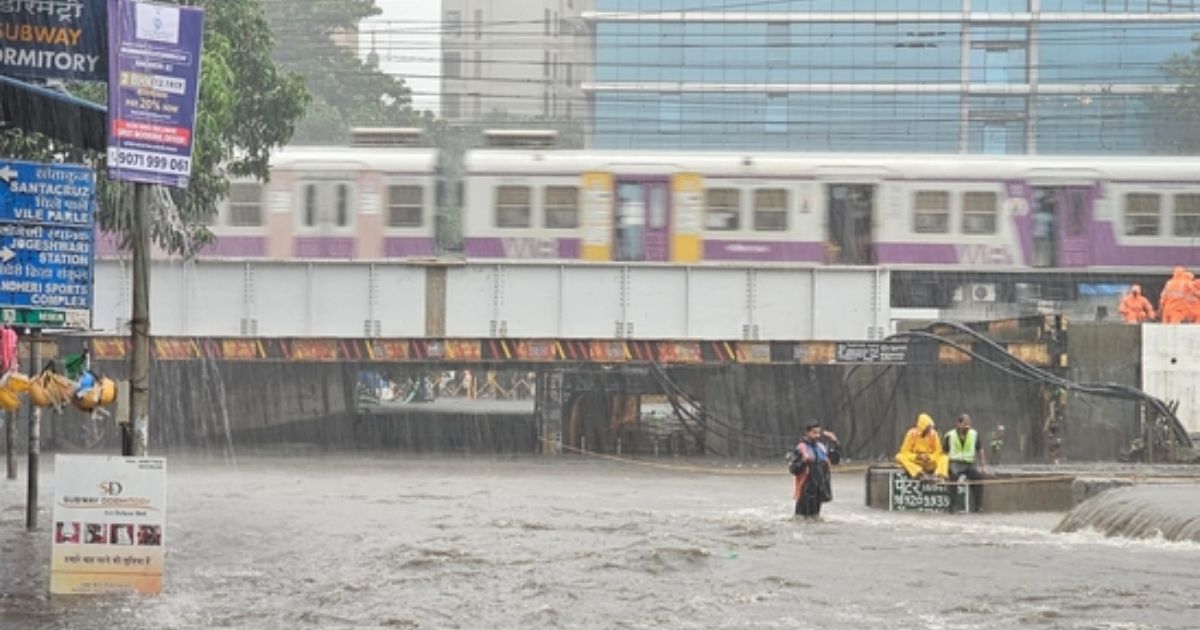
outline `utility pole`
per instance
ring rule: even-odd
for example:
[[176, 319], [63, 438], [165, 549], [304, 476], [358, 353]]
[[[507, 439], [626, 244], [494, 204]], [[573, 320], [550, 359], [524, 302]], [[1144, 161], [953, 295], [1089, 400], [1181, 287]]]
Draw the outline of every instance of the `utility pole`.
[[[37, 528], [38, 496], [38, 488], [39, 484], [38, 473], [40, 457], [40, 434], [41, 408], [29, 403], [28, 428], [27, 481], [26, 530], [33, 533]], [[40, 353], [41, 331], [35, 327], [30, 334], [30, 362], [31, 372], [36, 373], [41, 360]]]
[[132, 243], [133, 265], [132, 310], [131, 321], [130, 407], [127, 422], [122, 425], [122, 456], [143, 456], [147, 454], [148, 438], [150, 375], [150, 356], [149, 261], [151, 253], [149, 218], [150, 184], [136, 183], [134, 187], [133, 229], [135, 234]]
[[16, 480], [18, 465], [16, 454], [17, 430], [16, 426], [17, 418], [17, 412], [6, 412], [6, 420], [5, 424], [6, 436], [7, 480]]

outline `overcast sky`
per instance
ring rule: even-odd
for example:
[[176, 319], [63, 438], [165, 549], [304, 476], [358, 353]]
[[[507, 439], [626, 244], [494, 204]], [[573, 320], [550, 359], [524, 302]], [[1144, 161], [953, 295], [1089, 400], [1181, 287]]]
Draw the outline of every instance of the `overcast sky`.
[[366, 21], [361, 30], [360, 44], [365, 55], [371, 48], [371, 32], [376, 32], [375, 43], [384, 71], [403, 77], [413, 90], [414, 103], [417, 108], [437, 111], [440, 82], [436, 77], [440, 71], [439, 37], [441, 0], [375, 0], [383, 12], [380, 16]]

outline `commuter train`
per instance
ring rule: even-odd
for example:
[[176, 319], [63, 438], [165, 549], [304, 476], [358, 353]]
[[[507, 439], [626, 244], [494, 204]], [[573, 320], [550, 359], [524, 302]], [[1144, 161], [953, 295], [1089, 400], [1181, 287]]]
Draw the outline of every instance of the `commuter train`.
[[448, 190], [461, 202], [461, 224], [454, 235], [462, 250], [447, 255], [475, 260], [638, 261], [680, 264], [763, 263], [882, 265], [898, 268], [954, 270], [1089, 269], [1128, 270], [1200, 265], [1200, 158], [1076, 158], [1032, 156], [862, 155], [568, 151], [549, 149], [482, 149], [466, 152], [459, 179], [447, 181], [434, 148], [372, 146], [288, 148], [273, 155], [270, 183], [236, 182], [211, 228], [219, 239], [200, 254], [207, 257], [390, 260], [438, 256], [438, 221]]
[[435, 223], [441, 190], [437, 150], [427, 148], [369, 147], [313, 147], [286, 148], [272, 154], [271, 175], [269, 183], [241, 180], [233, 181], [228, 199], [222, 204], [209, 228], [217, 238], [199, 254], [203, 257], [289, 259], [398, 259], [431, 257], [435, 251]]
[[771, 262], [977, 269], [1065, 268], [1092, 269], [1156, 268], [1200, 264], [1200, 160], [1173, 158], [1073, 158], [1032, 156], [747, 154], [478, 150], [467, 153], [465, 178], [464, 253], [468, 259], [540, 258], [593, 261], [648, 261], [682, 263]]

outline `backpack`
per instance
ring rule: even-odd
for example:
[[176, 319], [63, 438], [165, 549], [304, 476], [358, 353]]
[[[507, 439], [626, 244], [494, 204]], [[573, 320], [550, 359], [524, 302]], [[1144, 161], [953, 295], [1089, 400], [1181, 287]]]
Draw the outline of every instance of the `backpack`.
[[805, 470], [807, 464], [804, 460], [801, 454], [797, 448], [793, 448], [787, 455], [788, 469], [789, 473], [794, 476], [802, 474]]

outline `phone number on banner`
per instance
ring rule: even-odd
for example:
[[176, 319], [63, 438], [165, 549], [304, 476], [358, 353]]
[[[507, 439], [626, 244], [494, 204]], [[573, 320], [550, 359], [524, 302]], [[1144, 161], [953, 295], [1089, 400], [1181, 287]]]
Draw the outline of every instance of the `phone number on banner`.
[[188, 176], [191, 171], [191, 157], [168, 156], [150, 152], [114, 147], [109, 147], [108, 152], [108, 164], [110, 168], [127, 168], [164, 174]]

